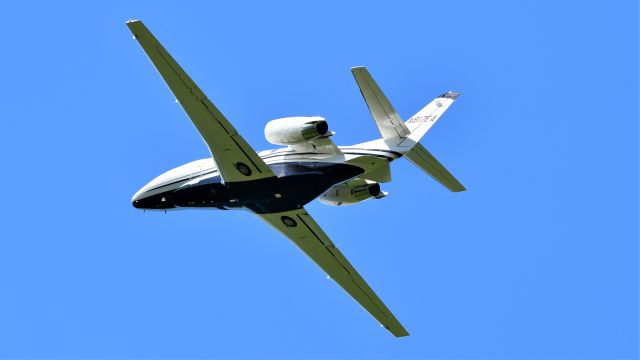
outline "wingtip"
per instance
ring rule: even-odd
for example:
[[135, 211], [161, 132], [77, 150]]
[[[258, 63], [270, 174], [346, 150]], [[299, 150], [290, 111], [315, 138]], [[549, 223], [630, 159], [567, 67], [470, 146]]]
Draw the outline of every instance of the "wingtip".
[[405, 337], [409, 336], [410, 334], [405, 330], [407, 329], [402, 328], [401, 331], [399, 331], [393, 332], [393, 335], [398, 338]]
[[133, 32], [133, 31], [138, 30], [142, 28], [146, 28], [146, 27], [142, 20], [133, 19], [132, 21], [131, 19], [126, 22], [126, 26]]
[[383, 324], [380, 324], [380, 326], [386, 329], [395, 337], [405, 337], [410, 335], [406, 329], [400, 324], [398, 322], [398, 326], [391, 327]]
[[138, 33], [139, 33], [141, 29], [146, 29], [146, 27], [142, 21], [140, 20], [133, 20], [131, 19], [126, 22], [126, 25], [132, 33], [134, 39], [138, 39]]
[[355, 67], [351, 67], [351, 71], [354, 72], [358, 70], [364, 69], [365, 71], [366, 69], [366, 67], [364, 66], [353, 66]]

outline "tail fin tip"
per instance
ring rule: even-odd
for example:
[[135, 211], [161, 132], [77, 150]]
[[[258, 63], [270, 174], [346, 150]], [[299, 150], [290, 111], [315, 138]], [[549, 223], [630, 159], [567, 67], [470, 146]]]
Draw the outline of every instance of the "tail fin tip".
[[454, 100], [462, 93], [458, 92], [449, 91], [438, 97], [443, 98], [445, 98], [453, 100]]

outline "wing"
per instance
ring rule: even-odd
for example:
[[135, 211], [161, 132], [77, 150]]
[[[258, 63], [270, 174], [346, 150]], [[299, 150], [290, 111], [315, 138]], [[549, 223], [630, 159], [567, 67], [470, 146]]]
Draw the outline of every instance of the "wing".
[[275, 176], [264, 162], [224, 116], [206, 96], [140, 20], [128, 21], [127, 25], [173, 93], [209, 147], [221, 175], [225, 182], [238, 182], [258, 179]]
[[342, 287], [370, 313], [375, 318], [396, 337], [410, 335], [375, 293], [353, 267], [304, 208], [278, 213], [264, 214], [256, 214], [291, 240], [333, 279]]

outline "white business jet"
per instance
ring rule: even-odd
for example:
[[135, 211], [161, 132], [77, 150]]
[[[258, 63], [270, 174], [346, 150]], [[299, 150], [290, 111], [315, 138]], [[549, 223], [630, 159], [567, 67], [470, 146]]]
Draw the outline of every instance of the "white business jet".
[[140, 20], [126, 22], [129, 28], [209, 147], [212, 157], [191, 162], [168, 171], [148, 183], [133, 196], [132, 203], [135, 208], [167, 211], [186, 208], [241, 209], [250, 211], [291, 240], [388, 330], [397, 337], [410, 335], [303, 207], [315, 198], [328, 205], [343, 205], [354, 204], [371, 198], [380, 199], [388, 194], [380, 189], [380, 183], [390, 182], [390, 163], [403, 156], [452, 191], [458, 192], [466, 189], [418, 142], [456, 99], [459, 93], [448, 92], [436, 98], [407, 121], [403, 121], [365, 68], [355, 67], [352, 72], [373, 118], [383, 138], [351, 146], [336, 146], [330, 138], [333, 134], [324, 118], [318, 116], [281, 118], [268, 122], [265, 128], [266, 139], [271, 143], [287, 147], [257, 153], [193, 81]]

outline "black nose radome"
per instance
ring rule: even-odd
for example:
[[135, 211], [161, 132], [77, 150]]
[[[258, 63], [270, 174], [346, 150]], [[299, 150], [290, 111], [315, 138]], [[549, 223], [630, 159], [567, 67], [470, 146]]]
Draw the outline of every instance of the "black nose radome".
[[131, 201], [134, 208], [141, 209], [149, 209], [164, 210], [168, 209], [175, 208], [175, 205], [171, 198], [169, 194], [163, 193], [164, 194], [159, 194], [141, 198], [135, 198]]

